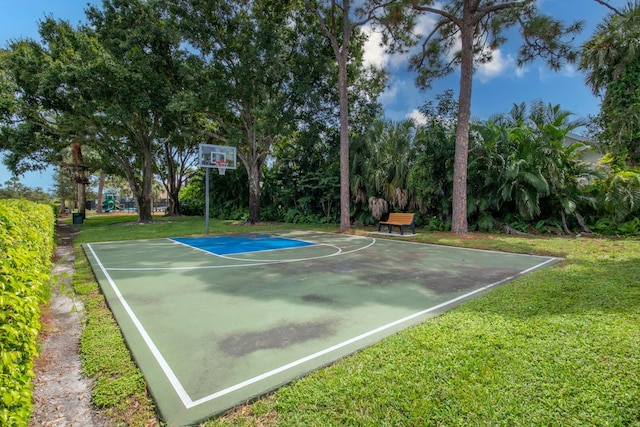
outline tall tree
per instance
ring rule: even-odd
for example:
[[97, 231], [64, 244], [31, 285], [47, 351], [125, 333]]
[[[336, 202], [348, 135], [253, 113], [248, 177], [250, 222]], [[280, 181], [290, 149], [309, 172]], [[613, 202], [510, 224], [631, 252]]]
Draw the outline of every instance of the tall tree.
[[181, 190], [193, 173], [197, 164], [198, 156], [198, 137], [193, 130], [194, 123], [183, 117], [179, 121], [175, 123], [175, 129], [171, 129], [167, 137], [161, 139], [161, 146], [156, 157], [157, 172], [167, 194], [168, 200], [168, 205], [166, 211], [166, 216], [181, 216], [179, 197]]
[[59, 151], [69, 144], [47, 131], [45, 124], [56, 116], [56, 106], [49, 104], [43, 104], [40, 94], [43, 87], [37, 84], [38, 79], [42, 77], [42, 69], [48, 65], [44, 52], [36, 42], [28, 40], [12, 42], [8, 50], [0, 50], [0, 149], [4, 151], [3, 163], [16, 175], [32, 170], [42, 170], [51, 164], [59, 163], [62, 159]]
[[368, 24], [380, 24], [385, 30], [385, 40], [389, 45], [391, 49], [402, 49], [405, 45], [410, 44], [409, 31], [414, 24], [412, 15], [403, 13], [403, 2], [391, 0], [367, 0], [361, 3], [357, 3], [352, 0], [303, 0], [306, 7], [318, 18], [321, 33], [329, 40], [338, 68], [339, 106], [340, 128], [340, 228], [342, 232], [350, 229], [349, 160], [349, 99], [348, 86], [350, 82], [348, 74], [348, 64], [351, 59], [350, 50], [354, 37], [361, 28]]
[[451, 73], [459, 64], [460, 76], [454, 169], [452, 220], [452, 233], [463, 234], [468, 232], [467, 213], [467, 173], [472, 86], [474, 65], [492, 60], [492, 51], [505, 42], [504, 32], [517, 25], [523, 40], [518, 56], [518, 66], [540, 57], [544, 58], [552, 69], [559, 69], [563, 60], [575, 61], [577, 53], [571, 46], [567, 37], [580, 31], [583, 23], [578, 22], [567, 26], [552, 17], [540, 14], [535, 0], [512, 1], [502, 0], [450, 0], [440, 4], [429, 0], [413, 0], [414, 9], [433, 16], [438, 20], [422, 41], [422, 51], [410, 59], [410, 68], [418, 71], [417, 83], [420, 87], [428, 88], [433, 80]]
[[157, 153], [176, 129], [176, 120], [171, 120], [182, 106], [176, 99], [182, 96], [192, 80], [190, 68], [186, 67], [188, 55], [181, 47], [181, 39], [176, 27], [164, 12], [163, 3], [158, 0], [104, 0], [102, 10], [91, 6], [87, 11], [90, 31], [94, 34], [106, 53], [106, 60], [97, 58], [102, 68], [98, 78], [104, 80], [99, 88], [91, 93], [102, 110], [104, 119], [96, 124], [95, 141], [104, 152], [108, 153], [120, 163], [136, 200], [140, 222], [151, 222], [152, 196]]
[[[167, 111], [172, 108], [177, 93], [183, 93], [188, 74], [183, 67], [187, 53], [179, 48], [181, 40], [155, 0], [104, 0], [102, 10], [91, 6], [86, 12], [90, 24], [75, 30], [69, 23], [48, 18], [39, 24], [42, 46], [34, 41], [22, 41], [12, 44], [10, 53], [3, 61], [17, 85], [16, 98], [20, 107], [18, 114], [22, 122], [10, 129], [12, 136], [23, 127], [37, 143], [28, 145], [29, 137], [22, 138], [22, 152], [35, 153], [60, 151], [55, 138], [64, 144], [79, 143], [92, 148], [111, 165], [117, 162], [120, 175], [127, 177], [137, 205], [140, 222], [151, 222], [152, 196], [151, 192], [155, 169], [155, 155], [161, 137], [166, 138], [173, 123], [164, 120]], [[53, 135], [49, 141], [42, 141], [43, 130], [45, 135]]]
[[[12, 42], [10, 50], [4, 51], [1, 56], [3, 73], [6, 78], [4, 87], [13, 86], [12, 100], [3, 105], [2, 126], [0, 130], [0, 147], [8, 151], [3, 162], [15, 173], [21, 173], [28, 170], [41, 170], [53, 164], [63, 167], [71, 167], [78, 194], [78, 211], [84, 215], [86, 198], [85, 186], [88, 182], [86, 175], [88, 168], [83, 159], [81, 144], [66, 125], [69, 119], [69, 101], [65, 100], [64, 89], [51, 83], [49, 76], [54, 75], [58, 78], [59, 66], [55, 63], [61, 58], [30, 40]], [[40, 24], [40, 30], [44, 34], [50, 19]], [[63, 154], [69, 147], [71, 155], [65, 158]], [[67, 50], [71, 47], [65, 46]]]
[[308, 106], [317, 104], [327, 93], [326, 83], [330, 68], [327, 47], [316, 31], [312, 31], [312, 21], [296, 7], [296, 2], [273, 0], [235, 0], [224, 2], [213, 2], [205, 0], [185, 0], [170, 3], [172, 11], [183, 20], [182, 30], [189, 43], [196, 48], [208, 63], [207, 78], [201, 91], [205, 110], [212, 121], [207, 133], [215, 142], [238, 147], [238, 157], [247, 171], [249, 184], [249, 223], [260, 222], [260, 190], [263, 168], [274, 144], [289, 136], [299, 126], [300, 114], [308, 111]]
[[586, 81], [595, 95], [602, 97], [601, 111], [596, 120], [600, 127], [598, 138], [602, 146], [616, 155], [626, 157], [631, 165], [640, 165], [640, 14], [640, 1], [628, 1], [625, 8], [619, 10], [612, 7], [605, 2], [599, 2], [609, 7], [611, 11], [597, 27], [590, 40], [584, 43], [580, 61], [580, 68], [586, 72]]

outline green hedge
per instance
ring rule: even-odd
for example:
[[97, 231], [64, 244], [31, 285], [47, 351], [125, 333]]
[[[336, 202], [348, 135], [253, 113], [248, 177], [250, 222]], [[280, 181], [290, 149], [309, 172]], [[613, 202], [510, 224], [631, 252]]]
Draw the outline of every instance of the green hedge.
[[37, 354], [37, 338], [40, 327], [40, 305], [45, 302], [52, 282], [51, 263], [54, 246], [54, 213], [49, 205], [42, 205], [24, 200], [0, 200], [0, 387], [0, 426], [23, 426], [29, 423], [32, 407], [32, 383], [34, 358]]

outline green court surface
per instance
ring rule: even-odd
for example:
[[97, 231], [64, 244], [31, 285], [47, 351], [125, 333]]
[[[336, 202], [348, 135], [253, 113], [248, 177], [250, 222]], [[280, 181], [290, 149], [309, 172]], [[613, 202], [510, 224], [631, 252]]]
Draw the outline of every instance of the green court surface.
[[[192, 240], [168, 239], [96, 243], [83, 245], [95, 274], [136, 361], [143, 373], [163, 419], [170, 426], [189, 425], [263, 394], [400, 330], [434, 316], [511, 279], [558, 261], [552, 258], [420, 244], [360, 236], [304, 231], [289, 231], [276, 233], [230, 236], [238, 239], [220, 242], [216, 236]], [[248, 244], [257, 240], [269, 241], [267, 246]]]

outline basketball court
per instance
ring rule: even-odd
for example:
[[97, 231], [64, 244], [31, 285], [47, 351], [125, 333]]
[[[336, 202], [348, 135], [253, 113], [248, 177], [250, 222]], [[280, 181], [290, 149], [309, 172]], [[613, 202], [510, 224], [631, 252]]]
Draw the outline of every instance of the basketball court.
[[378, 341], [391, 334], [446, 311], [465, 301], [519, 276], [557, 262], [556, 258], [522, 255], [421, 244], [370, 237], [307, 231], [285, 231], [266, 234], [250, 234], [95, 243], [83, 245], [96, 276], [137, 363], [143, 373], [163, 419], [171, 426], [192, 424], [243, 403]]

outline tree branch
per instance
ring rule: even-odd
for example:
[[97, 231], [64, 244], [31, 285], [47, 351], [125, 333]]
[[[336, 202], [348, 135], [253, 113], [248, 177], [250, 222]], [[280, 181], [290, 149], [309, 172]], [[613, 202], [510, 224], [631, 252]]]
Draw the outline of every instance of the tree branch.
[[396, 3], [396, 0], [391, 0], [384, 3], [379, 4], [368, 11], [366, 18], [359, 21], [354, 22], [351, 26], [351, 30], [359, 26], [362, 26], [375, 19], [376, 19], [376, 12], [387, 7]]
[[[504, 10], [515, 8], [523, 7], [530, 2], [526, 1], [518, 1], [516, 2], [504, 3], [492, 5], [487, 7], [478, 9], [478, 14], [477, 15], [479, 19], [489, 14]], [[478, 21], [474, 20], [474, 23]]]
[[596, 2], [605, 7], [609, 9], [617, 15], [619, 16], [623, 16], [624, 14], [617, 9], [606, 2], [602, 0], [595, 0]]
[[427, 12], [439, 15], [445, 18], [450, 22], [452, 22], [459, 27], [463, 26], [462, 25], [462, 21], [460, 20], [454, 15], [444, 10], [436, 8], [429, 6], [425, 6], [419, 5], [418, 0], [413, 0], [412, 7], [416, 10], [420, 11]]
[[[312, 3], [308, 0], [302, 0], [308, 10], [312, 12], [316, 17], [320, 24], [320, 28], [322, 32], [330, 41], [333, 47], [335, 52], [339, 52], [339, 46], [338, 46], [336, 37], [332, 34], [328, 27], [325, 19], [318, 9], [314, 7]], [[333, 6], [331, 11], [335, 10], [335, 6]], [[335, 4], [335, 2], [332, 3]]]

